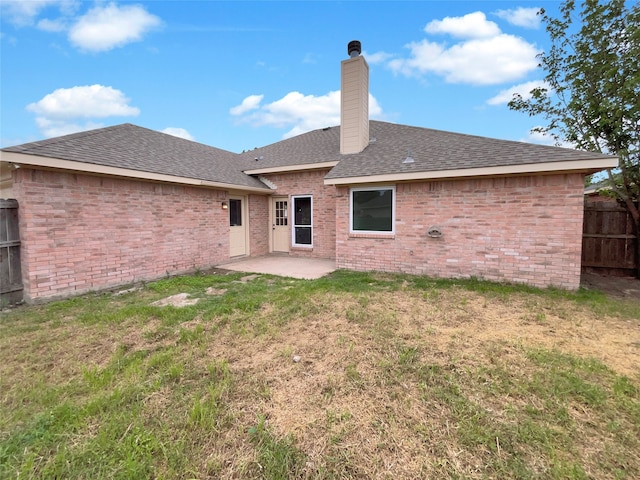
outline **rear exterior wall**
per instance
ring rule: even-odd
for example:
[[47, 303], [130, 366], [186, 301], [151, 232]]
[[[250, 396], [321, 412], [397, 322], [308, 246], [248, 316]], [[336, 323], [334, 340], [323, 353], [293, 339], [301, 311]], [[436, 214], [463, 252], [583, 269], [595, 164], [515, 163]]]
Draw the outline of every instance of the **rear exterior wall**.
[[293, 219], [293, 205], [292, 196], [303, 195], [312, 195], [312, 202], [313, 248], [299, 247], [292, 247], [291, 230], [289, 236], [290, 255], [320, 258], [335, 258], [336, 232], [336, 211], [335, 196], [336, 188], [331, 185], [324, 185], [324, 177], [329, 170], [314, 170], [290, 173], [263, 175], [278, 188], [272, 194], [280, 196], [289, 196], [290, 219]]
[[14, 173], [14, 194], [19, 203], [22, 268], [26, 301], [66, 296], [214, 266], [229, 258], [228, 213], [217, 207], [228, 195], [224, 191], [115, 178], [21, 168]]
[[[580, 174], [558, 174], [554, 175], [525, 176], [396, 184], [396, 219], [394, 235], [349, 234], [350, 189], [342, 186], [337, 191], [337, 226], [336, 263], [338, 268], [400, 272], [448, 278], [476, 277], [488, 280], [522, 283], [540, 287], [555, 286], [571, 290], [579, 288], [581, 260], [584, 176]], [[443, 234], [439, 239], [426, 235], [430, 226], [440, 226]]]

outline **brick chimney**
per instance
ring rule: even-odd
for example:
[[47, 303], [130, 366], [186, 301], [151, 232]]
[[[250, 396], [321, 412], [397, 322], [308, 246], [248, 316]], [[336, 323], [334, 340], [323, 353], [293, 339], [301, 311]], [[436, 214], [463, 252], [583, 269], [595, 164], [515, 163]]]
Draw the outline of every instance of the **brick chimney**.
[[340, 150], [341, 154], [361, 153], [369, 143], [369, 114], [368, 107], [369, 85], [369, 68], [367, 62], [361, 55], [361, 43], [355, 40], [348, 43], [348, 53], [350, 58], [341, 62], [341, 111]]

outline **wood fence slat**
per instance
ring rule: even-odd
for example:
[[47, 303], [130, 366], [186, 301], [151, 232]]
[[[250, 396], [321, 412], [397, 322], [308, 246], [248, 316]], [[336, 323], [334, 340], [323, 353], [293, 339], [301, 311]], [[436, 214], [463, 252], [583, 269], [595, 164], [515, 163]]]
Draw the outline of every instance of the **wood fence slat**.
[[23, 289], [20, 258], [20, 245], [18, 215], [18, 202], [12, 199], [8, 200], [0, 199], [0, 302], [3, 303], [7, 302], [11, 304], [20, 302], [23, 298]]
[[586, 198], [584, 208], [583, 240], [582, 259], [582, 267], [607, 269], [616, 271], [633, 276], [636, 264], [636, 244], [638, 240], [634, 234], [631, 216], [626, 210], [613, 201], [594, 201]]
[[625, 234], [615, 235], [617, 234], [595, 234], [585, 233], [584, 232], [583, 237], [588, 238], [601, 238], [622, 239], [636, 239], [635, 235]]

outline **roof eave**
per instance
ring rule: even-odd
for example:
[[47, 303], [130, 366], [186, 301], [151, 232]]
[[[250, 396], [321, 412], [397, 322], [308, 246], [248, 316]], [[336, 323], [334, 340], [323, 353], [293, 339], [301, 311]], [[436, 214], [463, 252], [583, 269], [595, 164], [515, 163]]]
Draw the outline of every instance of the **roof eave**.
[[271, 190], [267, 187], [257, 187], [219, 182], [187, 177], [136, 170], [68, 160], [22, 153], [0, 151], [0, 162], [13, 164], [18, 167], [23, 166], [37, 167], [47, 169], [53, 169], [100, 175], [112, 176], [159, 182], [205, 187], [229, 190], [229, 189], [253, 192], [267, 193]]
[[484, 167], [450, 170], [426, 171], [345, 177], [325, 178], [324, 185], [343, 185], [369, 183], [453, 179], [475, 177], [532, 174], [567, 173], [582, 173], [587, 174], [618, 166], [618, 159], [614, 157], [605, 157], [596, 159], [555, 162], [489, 167]]

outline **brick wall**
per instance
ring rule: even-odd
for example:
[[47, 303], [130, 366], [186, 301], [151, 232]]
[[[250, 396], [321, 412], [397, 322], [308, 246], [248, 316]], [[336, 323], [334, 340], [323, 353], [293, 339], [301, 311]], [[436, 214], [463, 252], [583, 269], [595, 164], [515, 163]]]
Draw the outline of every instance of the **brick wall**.
[[269, 197], [262, 195], [249, 195], [249, 219], [250, 253], [251, 256], [257, 256], [264, 255], [269, 253], [269, 237], [271, 230], [269, 220]]
[[295, 247], [290, 246], [290, 256], [306, 256], [320, 258], [335, 258], [336, 225], [335, 210], [335, 187], [324, 185], [324, 176], [328, 173], [327, 169], [292, 173], [263, 175], [270, 181], [278, 187], [274, 195], [289, 195], [289, 209], [293, 208], [291, 195], [311, 195], [313, 199], [313, 248]]
[[[336, 207], [338, 211], [336, 257], [338, 267], [357, 270], [385, 270], [450, 278], [477, 277], [489, 280], [522, 283], [543, 287], [551, 285], [569, 289], [578, 289], [580, 276], [583, 206], [583, 176], [579, 174], [530, 176], [398, 184], [396, 188], [396, 220], [394, 237], [349, 235], [349, 189], [341, 186], [337, 192]], [[442, 238], [428, 238], [427, 231], [432, 224], [442, 227]]]
[[229, 259], [228, 212], [219, 208], [220, 202], [228, 196], [223, 191], [96, 176], [35, 170], [21, 168], [15, 172], [14, 194], [19, 201], [22, 267], [26, 298], [31, 300], [70, 295], [212, 266]]

